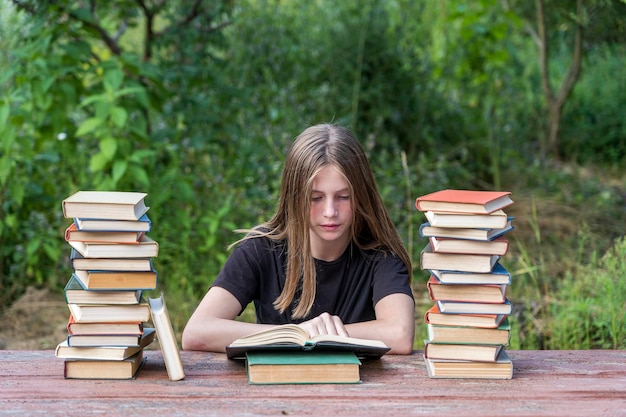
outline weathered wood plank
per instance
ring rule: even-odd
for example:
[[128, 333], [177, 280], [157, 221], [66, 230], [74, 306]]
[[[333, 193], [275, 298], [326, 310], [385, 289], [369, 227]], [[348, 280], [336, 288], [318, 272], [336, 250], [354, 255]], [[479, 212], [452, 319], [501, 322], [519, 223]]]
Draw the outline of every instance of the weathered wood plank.
[[599, 350], [595, 351], [508, 351], [514, 362], [514, 376], [512, 380], [462, 380], [428, 379], [420, 350], [409, 356], [386, 356], [377, 361], [365, 362], [361, 369], [362, 385], [302, 385], [256, 386], [248, 385], [242, 363], [226, 359], [224, 355], [198, 352], [181, 352], [186, 374], [184, 381], [168, 381], [160, 351], [146, 351], [147, 362], [135, 381], [69, 380], [63, 379], [63, 361], [54, 357], [52, 351], [0, 351], [0, 415], [69, 415], [80, 409], [80, 415], [147, 415], [154, 412], [165, 416], [228, 415], [345, 415], [373, 416], [391, 415], [520, 416], [626, 416], [626, 351]]

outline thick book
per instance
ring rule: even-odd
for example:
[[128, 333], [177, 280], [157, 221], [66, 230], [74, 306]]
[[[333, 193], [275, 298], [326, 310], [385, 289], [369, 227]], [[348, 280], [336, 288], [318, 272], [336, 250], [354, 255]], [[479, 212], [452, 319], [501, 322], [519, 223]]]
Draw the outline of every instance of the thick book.
[[66, 229], [64, 235], [66, 241], [76, 241], [89, 242], [108, 243], [131, 244], [137, 244], [145, 233], [143, 232], [124, 232], [102, 231], [97, 232], [87, 231], [79, 231], [74, 223], [71, 223]]
[[145, 234], [141, 239], [138, 244], [115, 244], [88, 242], [72, 241], [68, 242], [71, 246], [85, 258], [136, 258], [157, 257], [159, 248], [158, 243]]
[[513, 204], [510, 192], [503, 191], [464, 190], [446, 189], [421, 196], [416, 199], [416, 208], [421, 211], [441, 211], [478, 214], [483, 213], [491, 213]]
[[64, 364], [64, 377], [70, 379], [134, 379], [143, 362], [143, 350], [139, 350], [137, 353], [130, 357], [122, 360], [102, 360], [80, 359], [65, 359]]
[[78, 231], [85, 231], [98, 232], [102, 231], [113, 232], [148, 232], [151, 230], [152, 224], [151, 220], [147, 214], [143, 214], [138, 220], [119, 220], [80, 218], [75, 218], [73, 219]]
[[433, 343], [460, 344], [500, 345], [508, 345], [510, 338], [510, 325], [507, 318], [499, 327], [494, 329], [456, 326], [445, 326], [441, 325], [427, 324], [428, 340]]
[[311, 338], [304, 329], [294, 324], [286, 324], [270, 328], [235, 340], [226, 349], [227, 357], [233, 359], [243, 359], [247, 352], [257, 351], [347, 351], [355, 353], [359, 358], [379, 358], [391, 349], [384, 342], [376, 340], [354, 338], [336, 335], [319, 335]]
[[426, 340], [424, 350], [424, 357], [434, 359], [463, 360], [487, 362], [495, 362], [503, 349], [503, 345], [485, 345], [463, 344], [450, 344], [436, 343]]
[[153, 324], [156, 330], [159, 343], [162, 353], [167, 373], [170, 380], [177, 381], [183, 379], [185, 376], [177, 341], [171, 322], [163, 294], [158, 298], [149, 298], [148, 300]]
[[421, 269], [428, 270], [449, 270], [480, 273], [486, 273], [491, 272], [500, 258], [500, 255], [486, 255], [464, 254], [439, 253], [433, 252], [430, 241], [421, 252], [420, 257], [420, 263]]
[[85, 323], [130, 322], [144, 322], [149, 320], [150, 316], [150, 309], [147, 303], [143, 302], [133, 305], [98, 305], [76, 304], [67, 304], [72, 315], [77, 323]]
[[457, 360], [435, 359], [424, 357], [425, 364], [430, 378], [475, 379], [511, 379], [513, 376], [513, 363], [506, 351], [502, 349], [496, 361], [492, 362], [466, 361]]
[[354, 353], [346, 351], [330, 352], [323, 352], [288, 351], [284, 352], [246, 352], [246, 372], [250, 384], [343, 384], [360, 382], [360, 368], [361, 362]]
[[501, 229], [506, 227], [510, 217], [502, 210], [497, 211], [489, 214], [470, 214], [443, 212], [428, 211], [424, 214], [430, 225], [434, 227], [445, 228], [451, 228], [482, 229], [486, 228], [491, 229]]
[[109, 346], [83, 347], [73, 347], [69, 346], [67, 340], [58, 344], [55, 350], [55, 357], [65, 359], [80, 359], [99, 360], [118, 361], [126, 359], [134, 355], [152, 343], [154, 340], [155, 330], [147, 327], [146, 331], [142, 337], [138, 346]]
[[87, 291], [78, 280], [75, 274], [72, 275], [64, 287], [64, 294], [66, 303], [71, 304], [138, 304], [142, 296], [142, 290], [130, 290], [108, 291]]
[[512, 305], [508, 299], [501, 303], [487, 303], [467, 302], [443, 300], [437, 300], [436, 302], [441, 313], [448, 314], [503, 314], [507, 315], [512, 313]]
[[97, 271], [75, 270], [73, 276], [83, 289], [88, 290], [134, 290], [138, 289], [145, 290], [155, 289], [157, 285], [157, 271]]
[[451, 238], [429, 237], [431, 247], [433, 252], [438, 253], [466, 254], [483, 255], [493, 255], [504, 256], [508, 252], [509, 242], [505, 237], [500, 237], [494, 240], [488, 241], [481, 241]]
[[427, 283], [427, 289], [430, 299], [434, 301], [444, 300], [449, 301], [475, 302], [480, 303], [502, 303], [506, 301], [506, 296], [508, 285], [504, 284], [499, 285], [481, 284], [441, 284], [435, 277], [431, 275]]
[[492, 271], [485, 273], [478, 273], [459, 271], [430, 269], [429, 272], [442, 283], [447, 284], [511, 284], [511, 275], [505, 267], [499, 262], [493, 266]]
[[146, 193], [134, 192], [108, 191], [79, 191], [62, 201], [63, 216], [67, 218], [73, 218], [123, 220], [138, 220], [150, 209], [145, 204]]
[[140, 336], [143, 334], [144, 330], [143, 322], [124, 322], [80, 323], [78, 324], [71, 313], [68, 320], [67, 329], [68, 334], [73, 335], [105, 335], [130, 334]]
[[73, 248], [72, 247], [70, 255], [70, 266], [75, 270], [129, 271], [153, 271], [153, 266], [152, 259], [148, 257], [140, 258], [86, 258]]
[[437, 303], [430, 308], [429, 308], [424, 315], [424, 322], [428, 324], [454, 326], [464, 326], [484, 328], [496, 328], [500, 326], [507, 317], [507, 315], [503, 314], [444, 314], [440, 312]]
[[428, 221], [421, 224], [418, 230], [420, 237], [437, 237], [463, 239], [483, 241], [493, 240], [513, 230], [512, 219], [510, 216], [504, 228], [487, 228], [465, 227], [440, 227], [431, 225]]

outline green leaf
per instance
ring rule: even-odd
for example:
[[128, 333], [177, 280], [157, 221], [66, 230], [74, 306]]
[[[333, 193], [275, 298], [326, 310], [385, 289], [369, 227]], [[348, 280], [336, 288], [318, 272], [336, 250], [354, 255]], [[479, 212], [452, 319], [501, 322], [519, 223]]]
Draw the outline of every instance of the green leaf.
[[115, 126], [120, 127], [120, 128], [124, 126], [128, 118], [128, 114], [125, 108], [117, 106], [116, 106], [111, 109], [111, 118]]
[[125, 88], [115, 92], [114, 95], [117, 98], [130, 94], [139, 94], [144, 92], [144, 88], [142, 87], [129, 87]]
[[90, 158], [89, 166], [89, 170], [92, 172], [98, 172], [102, 171], [110, 160], [105, 155], [101, 153], [97, 153]]
[[0, 106], [0, 131], [3, 131], [5, 127], [7, 124], [10, 111], [9, 106], [9, 105], [5, 103], [1, 105]]
[[90, 104], [94, 102], [103, 101], [109, 101], [109, 95], [105, 93], [100, 94], [92, 95], [88, 97], [81, 101], [79, 108], [81, 108]]
[[101, 140], [99, 144], [101, 152], [104, 156], [106, 158], [110, 161], [114, 158], [117, 150], [118, 145], [116, 140], [112, 137], [108, 137]]
[[122, 84], [124, 77], [123, 72], [119, 68], [115, 67], [106, 70], [104, 74], [104, 85], [106, 90], [113, 92], [119, 88]]
[[114, 162], [112, 169], [112, 178], [115, 183], [117, 183], [123, 176], [126, 172], [127, 171], [128, 163], [126, 160], [118, 160]]
[[80, 125], [76, 133], [76, 136], [82, 136], [87, 134], [91, 132], [101, 125], [102, 124], [104, 120], [99, 118], [88, 118]]

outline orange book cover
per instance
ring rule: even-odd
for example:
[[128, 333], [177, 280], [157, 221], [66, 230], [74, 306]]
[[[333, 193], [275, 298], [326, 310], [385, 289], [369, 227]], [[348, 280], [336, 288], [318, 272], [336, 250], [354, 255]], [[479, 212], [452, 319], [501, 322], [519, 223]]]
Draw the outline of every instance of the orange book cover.
[[451, 189], [445, 189], [421, 196], [416, 199], [416, 208], [420, 211], [438, 211], [481, 214], [488, 214], [513, 204], [513, 201], [510, 196], [512, 192], [504, 191], [461, 190]]

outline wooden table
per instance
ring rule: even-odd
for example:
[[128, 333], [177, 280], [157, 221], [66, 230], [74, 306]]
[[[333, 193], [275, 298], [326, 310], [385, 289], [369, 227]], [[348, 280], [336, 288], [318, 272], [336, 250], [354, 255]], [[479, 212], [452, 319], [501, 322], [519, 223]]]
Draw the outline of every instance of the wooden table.
[[67, 380], [63, 378], [63, 361], [54, 357], [53, 351], [0, 351], [0, 414], [15, 417], [38, 415], [162, 416], [305, 415], [327, 416], [346, 415], [395, 417], [408, 415], [496, 416], [626, 416], [626, 351], [507, 351], [515, 363], [513, 380], [474, 380], [428, 379], [420, 350], [409, 356], [386, 356], [381, 359], [363, 363], [361, 370], [362, 383], [357, 385], [306, 385], [252, 386], [247, 383], [243, 363], [229, 360], [222, 354], [181, 352], [187, 378], [179, 382], [168, 381], [160, 351], [148, 350], [146, 364], [135, 380], [114, 381], [96, 380]]

